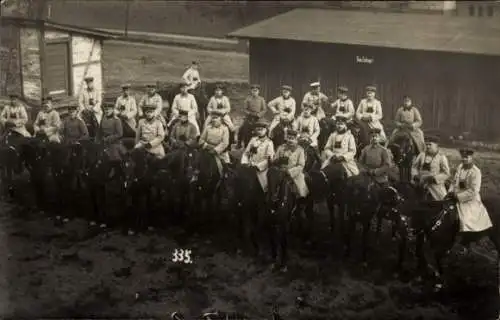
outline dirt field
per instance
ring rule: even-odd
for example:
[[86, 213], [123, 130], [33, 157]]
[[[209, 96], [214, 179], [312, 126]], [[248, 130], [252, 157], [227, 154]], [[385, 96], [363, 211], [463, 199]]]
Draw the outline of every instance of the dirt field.
[[[395, 280], [392, 276], [391, 267], [395, 262], [396, 247], [386, 235], [379, 245], [374, 245], [369, 269], [362, 268], [358, 262], [358, 254], [346, 262], [339, 257], [338, 238], [329, 236], [318, 221], [317, 235], [323, 244], [315, 250], [306, 250], [295, 241], [290, 270], [285, 274], [271, 274], [266, 263], [236, 254], [226, 246], [231, 241], [222, 229], [215, 235], [188, 236], [178, 229], [171, 228], [146, 235], [129, 237], [113, 230], [91, 237], [84, 221], [75, 220], [61, 227], [40, 211], [25, 208], [32, 200], [26, 192], [16, 201], [24, 206], [2, 202], [0, 220], [0, 317], [5, 318], [79, 317], [96, 318], [111, 317], [116, 318], [163, 317], [173, 311], [182, 311], [191, 319], [202, 311], [212, 309], [243, 312], [249, 319], [268, 319], [272, 302], [279, 304], [283, 319], [489, 319], [498, 306], [495, 257], [489, 244], [485, 243], [468, 256], [460, 257], [452, 254], [447, 262], [449, 289], [438, 295], [426, 291], [408, 279]], [[175, 48], [141, 47], [131, 48], [118, 44], [106, 43], [105, 70], [107, 83], [113, 86], [125, 80], [140, 85], [152, 80], [177, 81], [183, 67], [193, 59], [202, 61], [202, 78], [241, 82], [247, 79], [248, 62], [245, 57]], [[500, 154], [480, 151], [477, 161], [483, 172], [483, 197], [494, 201], [496, 213], [500, 212], [497, 189], [500, 183]], [[171, 262], [172, 253], [177, 247], [192, 250], [192, 265]], [[444, 148], [454, 167], [458, 161], [458, 152]], [[239, 83], [231, 94], [245, 94]], [[304, 306], [295, 303], [299, 295], [306, 302]], [[323, 209], [319, 214], [321, 221], [325, 213]], [[142, 57], [149, 62], [142, 65]]]

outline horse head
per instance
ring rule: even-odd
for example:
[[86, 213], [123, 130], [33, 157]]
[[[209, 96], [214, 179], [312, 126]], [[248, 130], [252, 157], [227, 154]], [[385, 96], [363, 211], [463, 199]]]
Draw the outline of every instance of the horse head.
[[285, 206], [291, 203], [292, 199], [293, 182], [291, 178], [285, 170], [276, 165], [269, 166], [267, 177], [268, 175], [268, 187], [267, 200], [271, 213], [279, 212], [287, 207]]
[[123, 165], [124, 183], [126, 188], [132, 184], [141, 181], [146, 178], [148, 171], [149, 173], [150, 160], [149, 153], [142, 149], [133, 149], [126, 154], [123, 161]]
[[391, 143], [388, 147], [392, 153], [394, 158], [394, 162], [399, 166], [410, 165], [413, 158], [415, 154], [415, 150], [413, 142], [411, 137], [408, 133], [404, 133], [399, 135], [395, 138], [393, 143]]

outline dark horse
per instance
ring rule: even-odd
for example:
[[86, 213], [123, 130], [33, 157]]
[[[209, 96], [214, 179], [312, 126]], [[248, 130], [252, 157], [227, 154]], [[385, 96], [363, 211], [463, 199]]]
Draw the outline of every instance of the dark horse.
[[251, 139], [252, 138], [255, 127], [256, 122], [259, 120], [259, 117], [254, 115], [249, 114], [246, 117], [238, 132], [238, 138], [237, 147], [239, 148], [246, 147]]
[[87, 127], [89, 134], [90, 138], [94, 139], [96, 137], [98, 129], [99, 129], [99, 124], [95, 115], [93, 111], [92, 110], [84, 109], [81, 113], [81, 117]]
[[318, 137], [318, 146], [319, 150], [323, 150], [330, 136], [335, 130], [335, 120], [331, 118], [327, 118], [325, 117], [319, 121], [320, 131], [320, 133]]
[[14, 196], [15, 189], [14, 186], [14, 175], [22, 173], [23, 167], [23, 159], [22, 155], [24, 146], [28, 140], [20, 134], [9, 129], [2, 137], [0, 143], [0, 175], [2, 186], [10, 197]]
[[272, 139], [275, 148], [277, 148], [283, 144], [284, 144], [286, 136], [286, 130], [292, 129], [293, 127], [293, 122], [285, 119], [281, 119], [279, 123], [276, 126], [270, 133], [271, 141]]
[[395, 163], [398, 167], [399, 171], [400, 181], [404, 181], [409, 182], [411, 178], [411, 171], [412, 163], [414, 159], [417, 154], [417, 149], [413, 140], [410, 134], [406, 132], [402, 132], [397, 135], [394, 139], [392, 143], [390, 143], [388, 147], [392, 153]]
[[[409, 243], [414, 239], [416, 245], [415, 252], [417, 257], [419, 270], [425, 274], [430, 266], [437, 281], [436, 288], [441, 288], [443, 284], [443, 269], [442, 262], [454, 245], [459, 234], [459, 219], [456, 200], [448, 197], [441, 201], [420, 201], [421, 192], [409, 183], [402, 182], [393, 189], [387, 189], [388, 195], [392, 197], [393, 206], [391, 211], [396, 220], [395, 228], [400, 240], [399, 249], [398, 270], [402, 268]], [[475, 241], [487, 236], [494, 245], [498, 253], [500, 249], [500, 217], [489, 202], [485, 201], [485, 205], [488, 209], [494, 227], [480, 232], [466, 232], [462, 233], [468, 242]], [[426, 258], [426, 247], [430, 250], [434, 260], [434, 265], [429, 265]]]

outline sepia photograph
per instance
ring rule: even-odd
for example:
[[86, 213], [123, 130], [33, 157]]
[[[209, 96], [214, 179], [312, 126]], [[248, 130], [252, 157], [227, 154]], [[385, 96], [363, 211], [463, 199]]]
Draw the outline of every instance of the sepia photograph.
[[500, 71], [500, 1], [267, 1], [71, 0], [0, 0], [0, 319], [354, 320], [500, 320], [500, 191]]

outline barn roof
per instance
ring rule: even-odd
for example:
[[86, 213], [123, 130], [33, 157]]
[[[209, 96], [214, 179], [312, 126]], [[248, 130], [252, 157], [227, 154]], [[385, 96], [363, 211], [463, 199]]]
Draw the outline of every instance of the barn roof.
[[90, 28], [81, 27], [72, 25], [57, 23], [49, 20], [35, 19], [30, 19], [21, 17], [7, 16], [0, 16], [0, 25], [7, 25], [11, 24], [20, 25], [28, 27], [39, 27], [43, 26], [50, 29], [60, 31], [72, 33], [76, 33], [86, 35], [91, 37], [100, 38], [117, 38], [116, 34], [96, 29]]
[[370, 46], [417, 50], [454, 52], [493, 55], [500, 55], [500, 25], [496, 19], [481, 19], [465, 17], [408, 13], [396, 13], [315, 9], [296, 9], [288, 12], [229, 33], [229, 37], [248, 39], [274, 39]]

